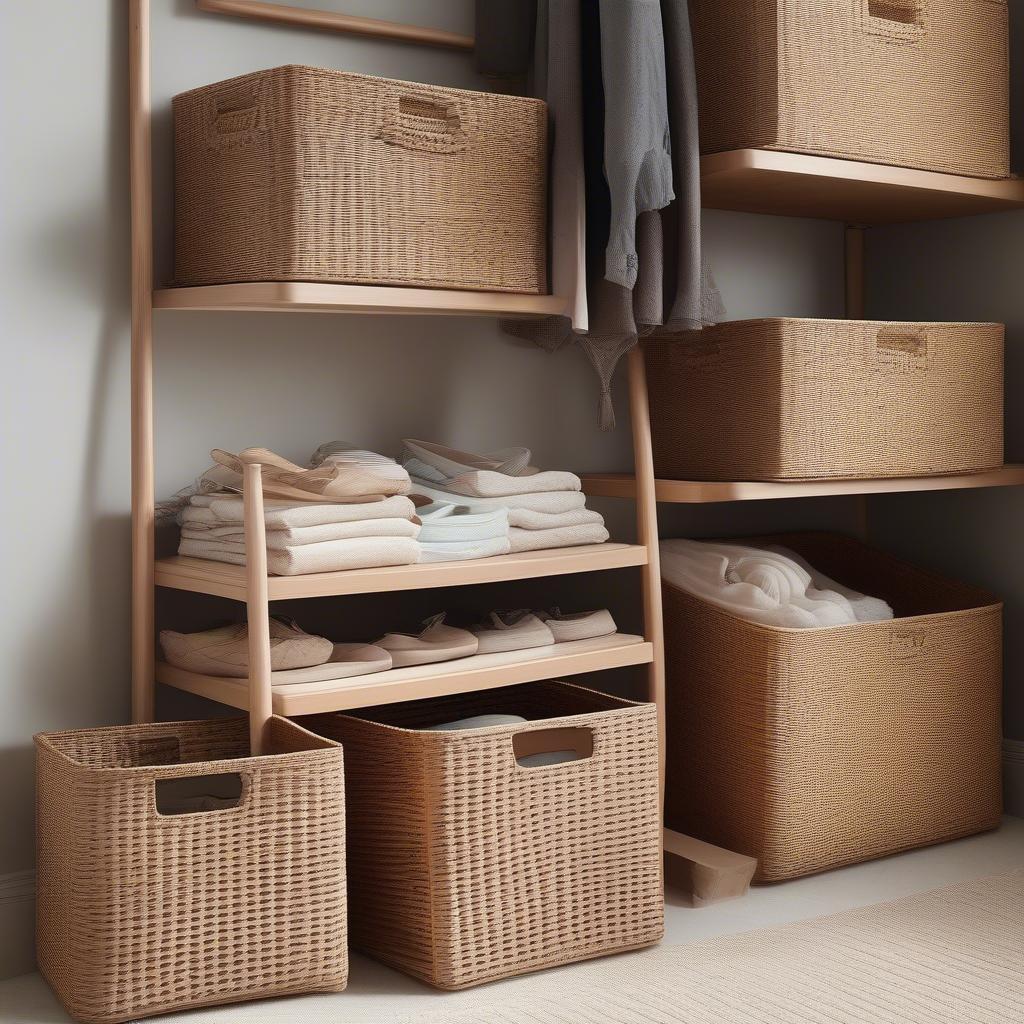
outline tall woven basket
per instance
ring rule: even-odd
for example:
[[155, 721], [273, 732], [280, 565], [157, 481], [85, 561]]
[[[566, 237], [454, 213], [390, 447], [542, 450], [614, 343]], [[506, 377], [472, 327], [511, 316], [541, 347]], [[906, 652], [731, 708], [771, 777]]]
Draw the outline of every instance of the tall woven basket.
[[969, 473], [999, 468], [1003, 463], [1003, 326], [998, 324], [909, 323], [775, 318], [723, 323], [702, 332], [689, 332], [645, 342], [655, 468], [659, 476], [674, 479], [724, 480], [766, 480], [884, 478]]
[[175, 97], [175, 274], [180, 286], [255, 281], [301, 281], [395, 285], [537, 293], [546, 291], [546, 105], [535, 99], [469, 91], [301, 66], [284, 66], [200, 88]]
[[[344, 784], [341, 747], [282, 719], [273, 717], [266, 726], [263, 756], [249, 757], [248, 723], [243, 719], [90, 729], [36, 735], [38, 852], [37, 944], [39, 967], [70, 1014], [84, 1022], [117, 1022], [180, 1009], [311, 991], [341, 991], [347, 981]], [[241, 783], [241, 797], [226, 800], [182, 794], [181, 790], [214, 788], [233, 778]]]
[[997, 179], [1009, 175], [1008, 13], [1005, 0], [690, 0], [701, 115], [701, 149], [706, 153], [746, 148], [784, 150]]
[[796, 534], [756, 539], [794, 549], [816, 568], [856, 590], [887, 599], [898, 616], [895, 620], [815, 629], [782, 629], [749, 623], [666, 582], [664, 586], [668, 742], [666, 825], [759, 860], [755, 881], [775, 882], [967, 835], [999, 826], [1001, 811], [1001, 604], [989, 594], [912, 567], [852, 539], [830, 534]]
[[[664, 934], [656, 709], [558, 682], [547, 682], [317, 718], [313, 727], [345, 744], [348, 777], [350, 913], [352, 944], [377, 958], [437, 987], [454, 989], [653, 943]], [[423, 731], [429, 725], [495, 711], [523, 716], [529, 724], [458, 731]], [[545, 767], [525, 767], [517, 761], [523, 751], [578, 749], [583, 758]]]

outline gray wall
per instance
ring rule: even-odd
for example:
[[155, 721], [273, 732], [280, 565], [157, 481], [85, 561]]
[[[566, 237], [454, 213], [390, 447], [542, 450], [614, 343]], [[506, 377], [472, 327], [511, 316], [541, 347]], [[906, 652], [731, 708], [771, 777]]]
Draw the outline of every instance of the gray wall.
[[[32, 732], [126, 720], [128, 710], [129, 460], [126, 4], [121, 0], [39, 0], [2, 6], [2, 152], [4, 371], [0, 379], [5, 445], [3, 565], [5, 571], [0, 724], [0, 877], [32, 867]], [[586, 469], [628, 470], [632, 452], [627, 428], [603, 435], [597, 428], [597, 391], [590, 367], [576, 350], [550, 355], [506, 337], [490, 321], [302, 315], [157, 314], [157, 492], [173, 492], [206, 468], [209, 448], [267, 444], [288, 456], [303, 457], [322, 440], [342, 437], [391, 451], [402, 436], [433, 437], [476, 449], [515, 443], [531, 445], [541, 465]], [[255, 69], [294, 61], [461, 86], [475, 85], [469, 57], [442, 51], [267, 27], [195, 13], [191, 0], [154, 0], [154, 94], [159, 275], [169, 267], [170, 97], [180, 90]], [[825, 223], [709, 213], [706, 242], [732, 315], [839, 314], [841, 297], [841, 233]], [[337, 0], [338, 9], [470, 31], [471, 0]], [[733, 513], [726, 506], [665, 517], [669, 530], [738, 531], [788, 523], [792, 516], [778, 505]], [[797, 503], [791, 514], [807, 525], [853, 525], [852, 503]], [[636, 616], [637, 590], [623, 591], [628, 574], [613, 582], [625, 617]], [[606, 503], [621, 538], [632, 529], [628, 503]], [[21, 939], [6, 970], [28, 969], [26, 941]], [[629, 414], [620, 380], [616, 402], [623, 426]], [[533, 599], [543, 604], [547, 585], [537, 583]], [[215, 614], [201, 604], [182, 614]]]

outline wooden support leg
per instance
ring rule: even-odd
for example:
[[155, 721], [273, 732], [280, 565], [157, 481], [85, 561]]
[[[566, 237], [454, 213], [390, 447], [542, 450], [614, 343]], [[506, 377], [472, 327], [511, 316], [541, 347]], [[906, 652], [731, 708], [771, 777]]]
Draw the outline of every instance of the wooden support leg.
[[247, 573], [247, 602], [249, 682], [250, 751], [254, 757], [262, 752], [265, 727], [272, 713], [271, 660], [269, 626], [269, 609], [265, 525], [260, 465], [246, 465], [244, 471], [244, 532]]
[[642, 590], [645, 637], [653, 645], [654, 657], [649, 667], [648, 684], [648, 699], [658, 706], [661, 794], [664, 799], [666, 743], [665, 712], [665, 675], [658, 523], [647, 389], [644, 355], [639, 343], [628, 355], [630, 403], [636, 487], [637, 541], [647, 548], [648, 562], [642, 567]]
[[155, 661], [155, 580], [152, 343], [152, 216], [149, 0], [131, 0], [129, 10], [129, 53], [132, 303], [131, 378], [132, 546], [131, 665], [132, 720], [137, 723], [154, 720]]

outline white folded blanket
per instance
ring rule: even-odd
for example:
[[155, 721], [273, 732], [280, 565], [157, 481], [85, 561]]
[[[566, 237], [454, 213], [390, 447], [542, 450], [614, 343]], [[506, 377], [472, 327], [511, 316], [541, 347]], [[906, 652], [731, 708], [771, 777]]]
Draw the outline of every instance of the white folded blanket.
[[502, 507], [481, 513], [467, 513], [462, 506], [451, 504], [436, 504], [421, 508], [418, 513], [422, 523], [420, 537], [421, 543], [455, 543], [507, 538], [508, 534], [509, 516], [508, 510]]
[[456, 561], [492, 557], [510, 553], [510, 543], [508, 535], [498, 537], [473, 541], [441, 542], [420, 542], [421, 554], [420, 561], [424, 563], [448, 561]]
[[604, 518], [600, 513], [584, 508], [580, 508], [562, 513], [549, 513], [534, 511], [527, 509], [509, 509], [508, 516], [509, 526], [529, 530], [541, 530], [594, 525], [604, 526]]
[[[359, 538], [302, 545], [267, 552], [268, 571], [275, 575], [295, 575], [397, 565], [414, 564], [420, 560], [420, 547], [418, 541], [410, 538], [385, 537], [381, 538]], [[234, 546], [223, 542], [182, 539], [179, 545], [179, 554], [240, 565], [246, 564], [245, 554], [236, 550]]]
[[760, 624], [786, 628], [813, 628], [892, 619], [893, 611], [885, 602], [836, 585], [833, 581], [812, 569], [801, 559], [799, 563], [790, 553], [741, 545], [675, 539], [661, 542], [661, 572], [666, 581], [741, 618]]
[[[376, 502], [354, 503], [300, 503], [270, 500], [264, 501], [264, 516], [266, 529], [300, 528], [373, 519], [400, 518], [411, 520], [417, 512], [414, 503], [405, 495], [397, 495]], [[233, 495], [207, 494], [191, 496], [190, 504], [181, 514], [182, 522], [201, 523], [220, 525], [243, 522], [243, 498]]]
[[[420, 532], [420, 527], [414, 520], [389, 518], [325, 524], [317, 526], [276, 529], [266, 529], [266, 549], [281, 549], [315, 543], [364, 537], [403, 537], [416, 538]], [[185, 520], [181, 530], [181, 538], [190, 540], [217, 541], [227, 544], [244, 545], [244, 530], [240, 524], [213, 526], [203, 523], [195, 523]]]
[[609, 533], [603, 525], [590, 524], [588, 525], [542, 530], [529, 530], [511, 527], [509, 531], [509, 537], [512, 553], [552, 548], [605, 543], [609, 538]]
[[561, 513], [584, 508], [587, 497], [580, 491], [540, 491], [507, 496], [499, 498], [467, 496], [448, 491], [416, 479], [413, 483], [413, 494], [424, 496], [435, 502], [464, 506], [472, 513], [480, 513], [503, 507], [510, 509], [522, 509], [550, 513]]
[[434, 479], [437, 475], [428, 472], [429, 468], [415, 460], [406, 461], [405, 467], [414, 478], [414, 484], [422, 481], [457, 494], [474, 497], [501, 497], [541, 491], [578, 491], [582, 488], [580, 478], [572, 473], [564, 471], [543, 471], [527, 476], [514, 476], [490, 470], [472, 470], [450, 478]]

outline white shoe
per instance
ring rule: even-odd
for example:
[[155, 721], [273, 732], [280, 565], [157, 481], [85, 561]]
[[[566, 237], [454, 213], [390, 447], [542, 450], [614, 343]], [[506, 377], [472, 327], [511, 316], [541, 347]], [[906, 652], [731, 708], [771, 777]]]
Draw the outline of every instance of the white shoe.
[[556, 607], [549, 611], [538, 613], [553, 635], [555, 643], [560, 643], [606, 636], [617, 632], [617, 627], [609, 611], [605, 609], [589, 612], [563, 613]]
[[478, 639], [470, 632], [443, 624], [446, 616], [442, 613], [425, 621], [423, 630], [418, 634], [388, 633], [375, 642], [375, 646], [382, 647], [391, 654], [393, 667], [396, 668], [441, 662], [471, 656], [478, 652]]
[[488, 654], [529, 649], [553, 644], [555, 640], [551, 629], [528, 609], [508, 612], [491, 612], [489, 623], [472, 628], [473, 633], [479, 641], [478, 654]]

